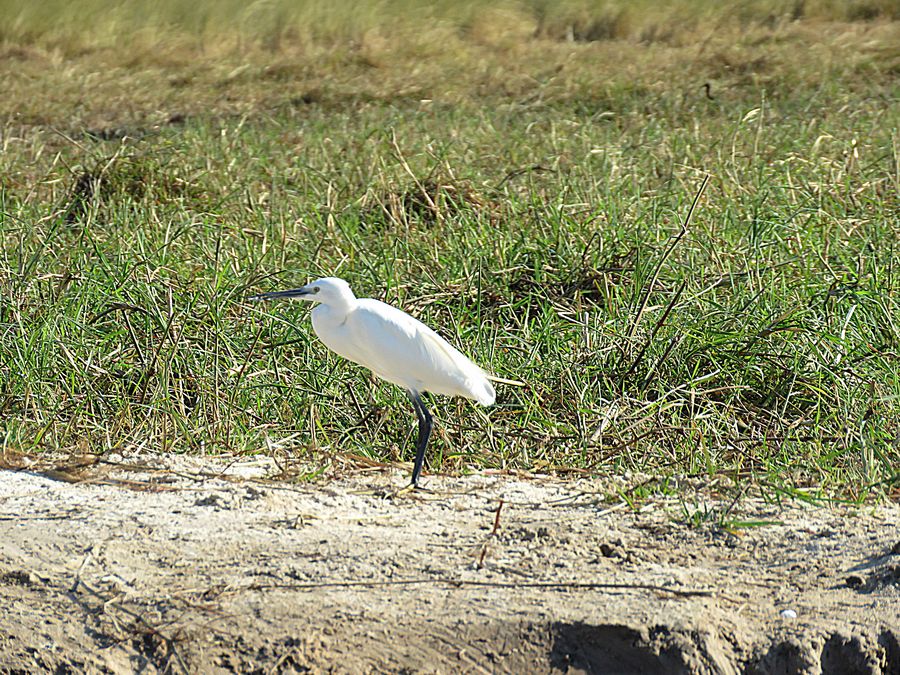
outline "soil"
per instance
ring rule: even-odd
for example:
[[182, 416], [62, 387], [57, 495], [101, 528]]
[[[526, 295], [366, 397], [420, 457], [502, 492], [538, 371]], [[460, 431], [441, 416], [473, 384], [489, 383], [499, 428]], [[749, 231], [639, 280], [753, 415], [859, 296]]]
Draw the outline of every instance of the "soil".
[[395, 494], [407, 476], [383, 470], [327, 482], [299, 484], [268, 479], [279, 470], [271, 461], [135, 456], [75, 469], [37, 472], [34, 468], [0, 471], [0, 672], [269, 672], [900, 673], [900, 506], [814, 507], [796, 500], [779, 504], [743, 499], [738, 506], [696, 493], [688, 509], [685, 498], [643, 500], [639, 509], [608, 499], [615, 485], [595, 479], [561, 481], [537, 476], [428, 477], [428, 492]]

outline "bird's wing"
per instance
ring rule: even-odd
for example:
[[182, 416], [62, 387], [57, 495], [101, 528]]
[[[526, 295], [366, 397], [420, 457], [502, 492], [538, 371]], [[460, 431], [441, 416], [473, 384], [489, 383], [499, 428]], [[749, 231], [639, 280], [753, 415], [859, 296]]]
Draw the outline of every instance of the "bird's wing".
[[376, 300], [361, 300], [348, 318], [347, 327], [353, 337], [353, 341], [364, 353], [365, 360], [358, 360], [382, 378], [414, 391], [431, 391], [437, 393], [466, 396], [486, 403], [493, 401], [493, 390], [481, 369], [431, 329], [416, 319], [400, 310]]

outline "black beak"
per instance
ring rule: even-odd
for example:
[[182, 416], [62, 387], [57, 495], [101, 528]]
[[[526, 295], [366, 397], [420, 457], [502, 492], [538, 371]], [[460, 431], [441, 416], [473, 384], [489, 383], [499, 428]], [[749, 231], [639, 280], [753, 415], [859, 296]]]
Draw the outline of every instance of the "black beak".
[[254, 301], [258, 301], [281, 298], [301, 297], [312, 293], [304, 288], [296, 288], [287, 290], [264, 293], [248, 297], [248, 300]]

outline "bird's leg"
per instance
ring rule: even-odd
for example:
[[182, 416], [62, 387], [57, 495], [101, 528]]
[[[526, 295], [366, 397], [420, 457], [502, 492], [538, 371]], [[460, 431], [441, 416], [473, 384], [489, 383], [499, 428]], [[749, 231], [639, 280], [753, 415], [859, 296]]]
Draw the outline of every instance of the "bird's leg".
[[409, 391], [408, 395], [414, 407], [417, 416], [419, 428], [419, 433], [416, 450], [416, 454], [410, 487], [414, 488], [418, 488], [418, 482], [423, 466], [426, 448], [433, 428], [433, 420], [431, 415], [424, 403], [420, 395], [416, 392]]

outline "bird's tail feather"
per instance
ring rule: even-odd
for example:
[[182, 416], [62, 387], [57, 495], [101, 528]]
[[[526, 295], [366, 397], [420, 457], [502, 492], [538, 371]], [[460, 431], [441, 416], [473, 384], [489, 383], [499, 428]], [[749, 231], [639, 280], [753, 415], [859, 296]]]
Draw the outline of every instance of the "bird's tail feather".
[[491, 374], [485, 373], [485, 377], [489, 380], [493, 382], [515, 386], [527, 386], [527, 383], [521, 381], [502, 378]]

